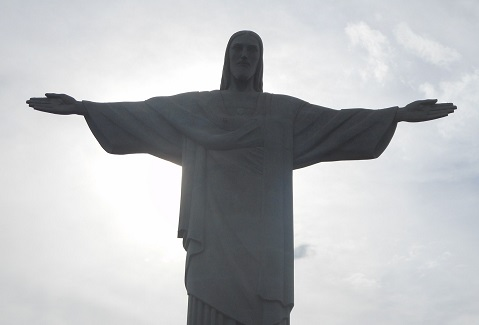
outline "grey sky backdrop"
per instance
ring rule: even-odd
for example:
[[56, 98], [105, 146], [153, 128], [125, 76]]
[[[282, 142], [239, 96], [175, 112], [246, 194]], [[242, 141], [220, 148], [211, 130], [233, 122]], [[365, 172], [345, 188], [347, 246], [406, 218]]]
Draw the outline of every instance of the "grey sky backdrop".
[[426, 0], [358, 1], [320, 0], [294, 1], [139, 1], [77, 1], [1, 0], [0, 5], [0, 140], [2, 151], [0, 159], [0, 324], [76, 325], [186, 324], [186, 297], [183, 281], [184, 252], [176, 236], [181, 170], [177, 166], [146, 155], [116, 156], [103, 152], [81, 117], [50, 115], [30, 110], [24, 100], [50, 92], [64, 92], [77, 98], [101, 102], [142, 100], [159, 95], [170, 95], [188, 91], [218, 89], [225, 46], [231, 33], [248, 28], [261, 34], [265, 47], [264, 91], [292, 95], [316, 104], [336, 108], [364, 107], [373, 109], [406, 104], [416, 99], [433, 98], [458, 104], [460, 110], [446, 119], [420, 124], [400, 124], [390, 147], [375, 161], [324, 163], [295, 172], [296, 304], [292, 314], [293, 324], [439, 324], [462, 325], [479, 324], [479, 209], [479, 42], [479, 2], [471, 0], [440, 1]]

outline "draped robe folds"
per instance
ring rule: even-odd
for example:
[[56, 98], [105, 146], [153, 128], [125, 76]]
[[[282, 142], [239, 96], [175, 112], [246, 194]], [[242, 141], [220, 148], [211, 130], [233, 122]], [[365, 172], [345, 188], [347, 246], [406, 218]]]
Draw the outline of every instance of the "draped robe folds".
[[147, 153], [182, 166], [182, 187], [178, 237], [182, 238], [187, 255], [185, 281], [188, 294], [239, 323], [272, 325], [288, 319], [293, 305], [293, 271], [294, 267], [292, 187], [292, 170], [325, 161], [377, 158], [387, 146], [395, 131], [395, 107], [378, 110], [356, 109], [336, 110], [314, 105], [289, 96], [260, 93], [254, 112], [231, 114], [224, 105], [220, 91], [186, 93], [167, 97], [157, 97], [141, 102], [104, 103], [82, 102], [87, 110], [86, 121], [104, 150], [114, 154]]

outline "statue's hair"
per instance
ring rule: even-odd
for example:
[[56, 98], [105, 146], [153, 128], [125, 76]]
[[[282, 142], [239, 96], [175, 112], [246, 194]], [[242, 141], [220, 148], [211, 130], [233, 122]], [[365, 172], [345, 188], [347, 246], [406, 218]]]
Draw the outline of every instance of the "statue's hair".
[[231, 75], [230, 67], [229, 50], [233, 40], [238, 36], [247, 35], [253, 36], [257, 39], [259, 46], [260, 54], [259, 59], [254, 76], [253, 85], [254, 90], [258, 92], [263, 92], [263, 44], [261, 39], [259, 35], [252, 31], [239, 31], [233, 34], [230, 38], [226, 48], [225, 55], [222, 77], [221, 81], [220, 90], [224, 90], [228, 89], [230, 85]]

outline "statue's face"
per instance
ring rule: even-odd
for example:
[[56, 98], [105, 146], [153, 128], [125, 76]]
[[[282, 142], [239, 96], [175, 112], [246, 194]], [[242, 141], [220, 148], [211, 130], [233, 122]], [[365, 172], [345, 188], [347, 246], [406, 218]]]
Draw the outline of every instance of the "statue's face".
[[232, 77], [242, 81], [248, 81], [254, 77], [260, 56], [260, 49], [259, 44], [255, 37], [246, 34], [235, 37], [229, 48], [230, 70]]

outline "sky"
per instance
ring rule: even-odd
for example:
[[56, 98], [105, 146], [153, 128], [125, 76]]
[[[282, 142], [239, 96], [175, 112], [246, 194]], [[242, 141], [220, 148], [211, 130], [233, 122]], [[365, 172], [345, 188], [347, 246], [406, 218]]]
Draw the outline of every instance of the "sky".
[[144, 100], [159, 95], [171, 95], [190, 91], [219, 89], [225, 45], [233, 32], [246, 29], [256, 31], [264, 41], [264, 88], [267, 92], [294, 96], [318, 105], [339, 109], [358, 107], [376, 109], [404, 105], [417, 99], [436, 98], [441, 102], [454, 102], [459, 109], [447, 118], [425, 123], [400, 123], [390, 145], [378, 160], [325, 163], [294, 171], [295, 251], [295, 306], [291, 316], [293, 325], [310, 324], [437, 324], [460, 325], [479, 324], [479, 212], [479, 42], [479, 2], [471, 0], [314, 1], [218, 1], [110, 0], [56, 1], [0, 0], [0, 144], [0, 324], [74, 325], [79, 324], [170, 324], [186, 324], [187, 297], [183, 282], [185, 253], [177, 234], [181, 168], [148, 155], [111, 156], [103, 151], [80, 116], [60, 116], [34, 111], [24, 101], [48, 92], [66, 93], [78, 99], [103, 102]]

